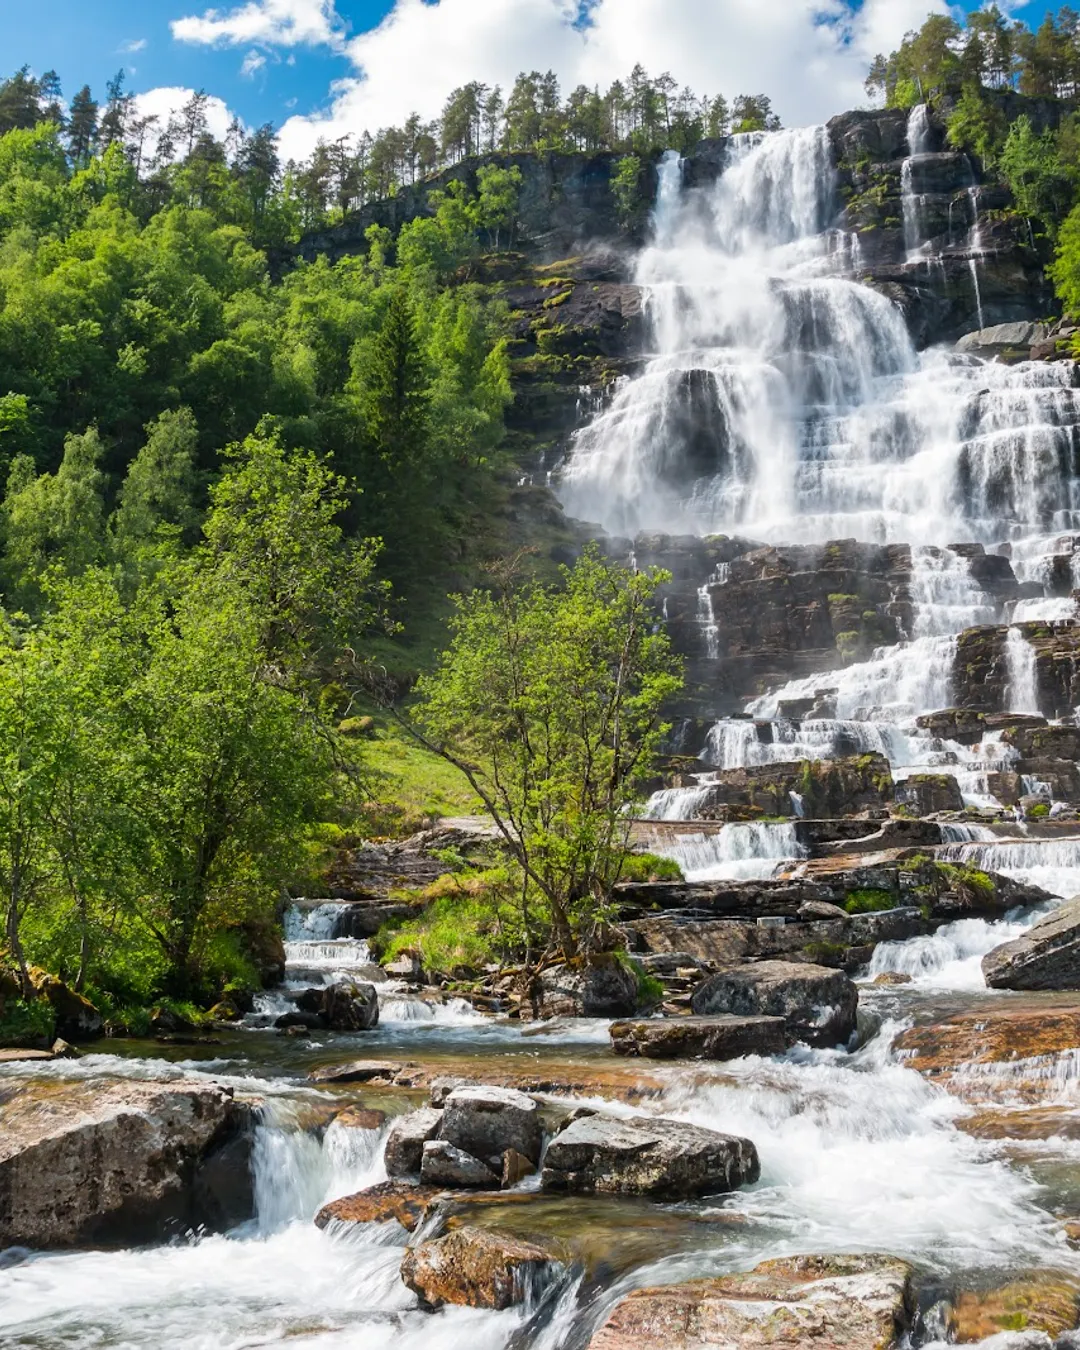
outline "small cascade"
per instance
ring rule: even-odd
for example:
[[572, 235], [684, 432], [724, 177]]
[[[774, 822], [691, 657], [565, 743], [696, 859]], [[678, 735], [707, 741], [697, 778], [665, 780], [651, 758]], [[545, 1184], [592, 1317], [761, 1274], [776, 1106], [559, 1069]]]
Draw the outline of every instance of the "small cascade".
[[999, 945], [1021, 936], [1031, 925], [1033, 918], [989, 922], [979, 919], [961, 920], [945, 926], [932, 935], [895, 942], [882, 943], [875, 950], [866, 976], [871, 981], [883, 973], [908, 975], [916, 986], [942, 991], [981, 990], [986, 987], [981, 967], [982, 958]]
[[707, 658], [714, 661], [719, 659], [719, 628], [716, 621], [710, 587], [707, 583], [698, 589], [698, 620], [703, 632]]
[[920, 254], [924, 243], [922, 225], [922, 197], [915, 189], [914, 182], [915, 160], [931, 151], [931, 135], [928, 107], [924, 104], [920, 104], [911, 109], [907, 126], [908, 155], [903, 162], [901, 170], [901, 195], [905, 248], [909, 261]]
[[1017, 627], [1010, 627], [1007, 632], [1006, 643], [1007, 677], [1006, 710], [1010, 712], [1040, 714], [1038, 690], [1036, 651]]
[[969, 264], [976, 306], [978, 329], [983, 329], [986, 325], [982, 301], [979, 269], [981, 260], [985, 251], [982, 239], [979, 209], [979, 187], [973, 184], [967, 192], [971, 213], [971, 226], [969, 234], [969, 247], [971, 254]]
[[951, 843], [940, 854], [946, 860], [961, 862], [981, 870], [1000, 873], [1026, 884], [1037, 886], [1053, 895], [1069, 898], [1080, 893], [1080, 837], [1060, 839], [1005, 840], [998, 838], [993, 841]]
[[678, 863], [687, 881], [700, 882], [719, 880], [755, 880], [770, 878], [783, 864], [806, 856], [806, 851], [798, 842], [795, 824], [789, 823], [756, 823], [727, 824], [715, 832], [680, 835], [655, 845], [654, 852]]
[[674, 822], [694, 820], [711, 799], [711, 793], [707, 785], [689, 788], [675, 788], [661, 790], [653, 794], [646, 806], [643, 817], [648, 820]]

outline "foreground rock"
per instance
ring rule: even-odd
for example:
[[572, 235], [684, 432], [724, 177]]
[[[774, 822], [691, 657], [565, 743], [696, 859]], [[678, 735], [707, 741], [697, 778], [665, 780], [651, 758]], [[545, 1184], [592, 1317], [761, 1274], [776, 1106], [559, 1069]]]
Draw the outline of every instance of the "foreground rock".
[[757, 1180], [761, 1170], [756, 1149], [751, 1141], [668, 1119], [637, 1117], [625, 1120], [593, 1114], [573, 1121], [552, 1140], [545, 1155], [542, 1179], [544, 1189], [577, 1193], [638, 1194], [673, 1199], [728, 1192]]
[[535, 1245], [510, 1236], [464, 1225], [439, 1239], [422, 1243], [406, 1251], [401, 1267], [402, 1280], [428, 1306], [433, 1308], [448, 1304], [501, 1311], [524, 1301], [553, 1270], [550, 1253]]
[[892, 1350], [908, 1327], [912, 1307], [911, 1268], [888, 1255], [855, 1256], [800, 1257], [764, 1262], [751, 1272], [668, 1287], [638, 1290], [620, 1302], [591, 1341], [588, 1350], [701, 1350], [706, 1346], [727, 1350], [758, 1350], [763, 1346], [813, 1346], [815, 1350]]
[[234, 1101], [231, 1090], [203, 1083], [177, 1082], [166, 1084], [100, 1081], [59, 1086], [51, 1083], [24, 1087], [0, 1106], [0, 1247], [22, 1245], [34, 1248], [123, 1244], [154, 1240], [199, 1224], [223, 1229], [252, 1216], [254, 1203], [250, 1164], [249, 1111]]
[[699, 1016], [730, 1014], [745, 1017], [782, 1017], [793, 1037], [814, 1046], [831, 1046], [846, 1042], [856, 1030], [858, 995], [856, 987], [843, 972], [816, 965], [778, 961], [763, 961], [721, 971], [701, 985], [692, 996], [692, 1009]]
[[446, 1188], [479, 1189], [497, 1189], [501, 1183], [501, 1169], [498, 1175], [482, 1161], [443, 1139], [435, 1139], [426, 1143], [423, 1147], [420, 1171], [421, 1182], [425, 1185]]
[[1018, 990], [1080, 990], [1080, 897], [1075, 897], [1039, 920], [1021, 937], [995, 948], [982, 959], [982, 971], [989, 987]]
[[[1080, 1308], [1078, 1301], [1080, 1285], [1074, 1272], [1041, 1270], [997, 1288], [960, 1291], [952, 1300], [948, 1315], [950, 1338], [964, 1345], [1009, 1332], [1043, 1335], [1044, 1344], [1076, 1327]], [[1033, 1337], [1031, 1344], [1040, 1344]]]
[[443, 1112], [432, 1108], [423, 1108], [398, 1118], [392, 1125], [387, 1137], [383, 1161], [390, 1178], [419, 1175], [421, 1167], [424, 1145], [435, 1138], [442, 1123]]
[[388, 1181], [352, 1195], [332, 1201], [319, 1210], [315, 1218], [315, 1225], [321, 1229], [335, 1222], [344, 1224], [397, 1222], [409, 1232], [415, 1231], [427, 1218], [444, 1192], [438, 1188], [420, 1186], [400, 1181]]
[[722, 1015], [666, 1018], [613, 1023], [610, 1029], [613, 1050], [618, 1054], [656, 1059], [695, 1058], [714, 1060], [728, 1060], [751, 1054], [766, 1056], [783, 1052], [791, 1044], [786, 1021], [781, 1017], [744, 1017]]

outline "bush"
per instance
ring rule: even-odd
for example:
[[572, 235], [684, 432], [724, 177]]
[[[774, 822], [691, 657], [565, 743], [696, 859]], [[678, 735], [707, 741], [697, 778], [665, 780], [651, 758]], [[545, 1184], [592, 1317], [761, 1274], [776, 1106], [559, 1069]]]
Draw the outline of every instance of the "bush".
[[627, 856], [624, 862], [620, 880], [630, 882], [675, 881], [680, 882], [684, 880], [683, 872], [675, 861], [650, 853], [639, 854], [635, 853]]
[[5, 1000], [0, 1017], [0, 1046], [18, 1048], [44, 1048], [52, 1044], [55, 1037], [55, 1014], [49, 1003], [43, 999], [26, 1000], [21, 998]]

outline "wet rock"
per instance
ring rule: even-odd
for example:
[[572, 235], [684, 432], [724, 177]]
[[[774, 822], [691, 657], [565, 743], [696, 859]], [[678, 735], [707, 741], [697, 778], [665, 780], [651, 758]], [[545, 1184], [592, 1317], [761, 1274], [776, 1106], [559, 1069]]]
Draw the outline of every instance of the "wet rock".
[[618, 1054], [656, 1059], [693, 1058], [715, 1060], [727, 1060], [751, 1054], [767, 1056], [782, 1053], [791, 1043], [784, 1017], [744, 1017], [720, 1015], [667, 1018], [613, 1023], [610, 1029], [613, 1050]]
[[796, 812], [793, 792], [802, 800], [804, 812], [826, 818], [852, 816], [865, 811], [886, 809], [893, 801], [894, 787], [889, 761], [882, 755], [874, 753], [825, 761], [797, 761], [726, 770], [717, 773], [708, 785], [708, 795], [703, 797], [696, 814], [698, 820], [752, 819], [765, 815], [773, 817], [794, 817]]
[[956, 351], [984, 356], [994, 356], [1010, 350], [1023, 350], [1026, 357], [1031, 346], [1046, 341], [1049, 330], [1047, 325], [1030, 322], [1014, 322], [1000, 324], [965, 334], [956, 344]]
[[954, 708], [922, 715], [916, 718], [916, 725], [921, 729], [929, 732], [933, 737], [953, 741], [963, 745], [970, 746], [979, 743], [985, 735], [987, 730], [984, 714], [975, 710], [963, 708]]
[[401, 1267], [402, 1280], [430, 1308], [449, 1304], [501, 1311], [521, 1303], [554, 1268], [550, 1254], [539, 1246], [510, 1236], [463, 1225], [443, 1237], [422, 1243], [406, 1251]]
[[1075, 1275], [1060, 1271], [1039, 1271], [998, 1288], [962, 1291], [952, 1299], [949, 1315], [950, 1332], [958, 1343], [972, 1343], [1005, 1332], [1040, 1332], [1050, 1339], [1077, 1327], [1079, 1282]]
[[903, 986], [913, 983], [913, 977], [909, 974], [898, 972], [887, 972], [881, 973], [875, 977], [873, 984], [881, 986]]
[[446, 1100], [438, 1137], [484, 1161], [500, 1159], [507, 1149], [513, 1149], [535, 1164], [539, 1161], [543, 1132], [536, 1101], [523, 1093], [508, 1088], [460, 1087], [451, 1092]]
[[589, 1344], [589, 1350], [699, 1350], [708, 1345], [728, 1350], [757, 1350], [764, 1345], [799, 1347], [813, 1345], [816, 1350], [893, 1350], [909, 1325], [912, 1305], [911, 1268], [889, 1256], [862, 1255], [858, 1256], [797, 1257], [765, 1262], [751, 1272], [660, 1288], [638, 1290], [621, 1300]]
[[433, 1139], [423, 1145], [420, 1173], [421, 1180], [424, 1185], [454, 1188], [475, 1189], [499, 1189], [501, 1182], [500, 1177], [482, 1161], [445, 1140]]
[[385, 1125], [387, 1117], [385, 1112], [375, 1109], [370, 1109], [357, 1105], [351, 1105], [341, 1112], [334, 1118], [334, 1123], [344, 1128], [374, 1131], [380, 1129]]
[[1020, 990], [1061, 990], [1080, 989], [1080, 897], [1076, 897], [1041, 918], [1023, 935], [994, 949], [982, 959], [982, 969], [987, 985], [992, 988]]
[[443, 1118], [442, 1111], [431, 1108], [423, 1108], [395, 1119], [388, 1134], [385, 1149], [384, 1161], [388, 1175], [393, 1178], [420, 1174], [424, 1144], [436, 1137]]
[[543, 1163], [542, 1184], [545, 1190], [591, 1193], [639, 1194], [672, 1199], [727, 1192], [758, 1180], [760, 1168], [756, 1149], [751, 1141], [667, 1119], [639, 1117], [623, 1120], [599, 1114], [575, 1120], [551, 1140]]
[[948, 774], [915, 774], [895, 784], [895, 806], [920, 817], [948, 811], [962, 811], [964, 806], [963, 797], [956, 777]]
[[905, 1054], [908, 1065], [967, 1101], [982, 1103], [1007, 1102], [1038, 1104], [1055, 1098], [1061, 1091], [1056, 1065], [1068, 1069], [1080, 1044], [1080, 1002], [1074, 997], [1068, 1001], [1048, 995], [1032, 994], [1018, 1007], [1019, 996], [1003, 1006], [981, 1006], [948, 1016], [933, 1024], [909, 1028], [896, 1039], [895, 1048]]
[[[203, 1083], [176, 1083], [96, 1082], [29, 1084], [0, 1104], [0, 1247], [19, 1244], [43, 1249], [81, 1245], [105, 1245], [154, 1240], [201, 1223], [215, 1224], [222, 1214], [250, 1217], [253, 1205], [249, 1171], [240, 1164], [244, 1150], [234, 1142], [248, 1126], [248, 1109], [235, 1102], [231, 1090]], [[215, 1151], [230, 1147], [227, 1167], [211, 1166]], [[229, 1179], [228, 1195], [218, 1189], [223, 1176]]]
[[439, 1188], [406, 1183], [399, 1180], [390, 1180], [349, 1196], [338, 1199], [324, 1206], [315, 1217], [316, 1226], [323, 1229], [333, 1222], [349, 1224], [362, 1223], [381, 1223], [395, 1220], [409, 1232], [415, 1231], [427, 1218], [444, 1192]]
[[534, 983], [532, 997], [534, 1015], [545, 1018], [564, 1017], [615, 1017], [632, 1015], [637, 1006], [638, 990], [637, 976], [611, 956], [578, 965], [559, 965], [543, 971]]
[[309, 1072], [308, 1077], [311, 1081], [319, 1083], [342, 1083], [392, 1082], [404, 1070], [417, 1067], [415, 1062], [372, 1060], [353, 1060], [345, 1063], [323, 1066]]
[[840, 971], [817, 965], [778, 961], [763, 961], [720, 971], [697, 989], [692, 998], [693, 1012], [699, 1016], [723, 1015], [783, 1017], [794, 1038], [816, 1046], [829, 1046], [846, 1042], [856, 1030], [858, 991], [850, 979]]
[[286, 1033], [302, 1033], [309, 1034], [314, 1030], [325, 1030], [325, 1024], [320, 1014], [293, 1010], [276, 1017], [273, 1025], [278, 1031]]
[[337, 1031], [359, 1031], [372, 1029], [379, 1021], [379, 1008], [377, 992], [372, 984], [349, 982], [336, 983], [322, 988], [305, 990], [297, 1000], [297, 1006], [301, 1013], [318, 1016], [326, 1029]]
[[529, 1176], [534, 1175], [536, 1171], [536, 1167], [530, 1159], [513, 1149], [509, 1149], [504, 1153], [502, 1161], [501, 1184], [503, 1189], [510, 1189]]

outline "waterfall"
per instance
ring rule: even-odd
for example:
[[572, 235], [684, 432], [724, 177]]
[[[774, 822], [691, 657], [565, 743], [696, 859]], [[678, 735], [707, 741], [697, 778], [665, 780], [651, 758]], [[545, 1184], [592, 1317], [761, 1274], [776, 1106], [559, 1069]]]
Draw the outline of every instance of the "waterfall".
[[[767, 542], [820, 542], [840, 538], [939, 545], [1065, 528], [1080, 507], [1072, 450], [1080, 406], [1067, 363], [997, 364], [937, 349], [917, 355], [898, 307], [852, 278], [851, 253], [829, 228], [835, 207], [830, 142], [824, 127], [733, 137], [723, 174], [714, 185], [685, 188], [677, 156], [662, 162], [654, 241], [640, 253], [635, 279], [645, 292], [653, 353], [640, 374], [622, 383], [605, 409], [577, 433], [553, 484], [571, 516], [602, 522], [610, 532], [736, 533]], [[922, 116], [913, 114], [909, 132], [915, 145], [929, 144]]]
[[915, 156], [931, 152], [931, 131], [928, 104], [917, 104], [911, 110], [907, 124], [907, 137], [909, 156]]
[[901, 170], [901, 196], [905, 249], [909, 260], [920, 253], [924, 242], [922, 228], [922, 197], [916, 190], [914, 180], [916, 160], [930, 152], [930, 136], [929, 111], [924, 103], [912, 108], [907, 125], [908, 156], [903, 162]]
[[1018, 628], [1012, 626], [1007, 630], [1006, 645], [1007, 675], [1006, 711], [1039, 714], [1040, 710], [1038, 692], [1036, 652]]
[[748, 824], [727, 824], [713, 833], [679, 835], [654, 847], [655, 852], [678, 863], [687, 881], [698, 882], [717, 880], [752, 880], [770, 878], [782, 863], [806, 856], [806, 850], [798, 843], [795, 825], [790, 823], [752, 823]]

